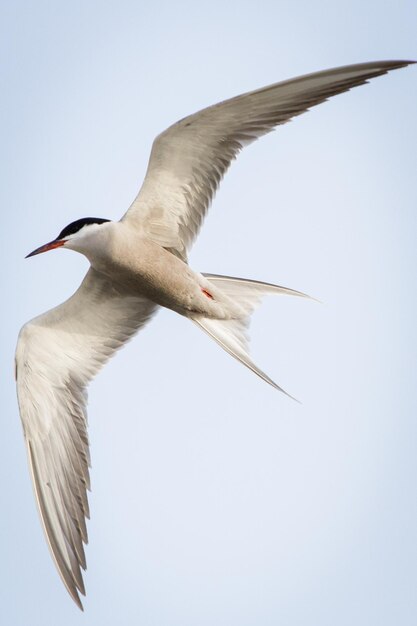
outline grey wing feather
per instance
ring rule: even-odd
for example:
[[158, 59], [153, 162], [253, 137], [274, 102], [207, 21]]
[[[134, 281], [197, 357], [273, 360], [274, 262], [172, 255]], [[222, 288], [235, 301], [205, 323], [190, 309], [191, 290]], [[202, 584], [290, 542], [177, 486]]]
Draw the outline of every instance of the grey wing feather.
[[26, 324], [20, 332], [16, 355], [17, 388], [19, 405], [37, 504], [51, 553], [65, 586], [78, 606], [82, 608], [79, 593], [85, 594], [82, 572], [86, 567], [84, 545], [87, 541], [86, 519], [89, 515], [87, 492], [90, 486], [89, 471], [90, 460], [87, 430], [86, 387], [97, 372], [112, 355], [147, 322], [158, 307], [145, 298], [124, 295], [109, 281], [91, 268], [76, 293], [66, 302]]
[[340, 67], [299, 77], [238, 96], [202, 110], [181, 120], [167, 129], [154, 140], [146, 176], [140, 192], [123, 218], [144, 234], [184, 259], [199, 230], [216, 189], [232, 161], [243, 147], [282, 124], [333, 96], [365, 83], [370, 79], [385, 74], [389, 71], [406, 66], [411, 61], [381, 61]]

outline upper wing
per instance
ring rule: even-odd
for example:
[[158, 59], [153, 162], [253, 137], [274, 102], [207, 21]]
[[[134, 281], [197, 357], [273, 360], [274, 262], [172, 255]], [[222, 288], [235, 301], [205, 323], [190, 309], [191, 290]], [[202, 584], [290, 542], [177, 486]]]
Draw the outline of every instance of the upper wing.
[[175, 123], [156, 138], [153, 145], [147, 172], [142, 188], [131, 206], [122, 219], [127, 220], [145, 235], [185, 259], [188, 249], [197, 235], [203, 219], [214, 194], [229, 165], [243, 147], [299, 114], [335, 95], [365, 83], [372, 78], [407, 65], [411, 61], [381, 61], [347, 66], [311, 74], [296, 78], [244, 94], [202, 110]]
[[16, 372], [19, 407], [28, 451], [29, 461], [37, 502], [51, 552], [62, 579], [73, 599], [82, 608], [78, 592], [85, 594], [81, 571], [86, 565], [83, 544], [88, 541], [85, 518], [89, 516], [86, 490], [89, 489], [89, 454], [86, 407], [86, 386], [110, 356], [144, 325], [158, 307], [146, 298], [126, 296], [96, 270], [90, 269], [76, 293], [66, 302], [29, 322], [21, 329], [16, 352]]

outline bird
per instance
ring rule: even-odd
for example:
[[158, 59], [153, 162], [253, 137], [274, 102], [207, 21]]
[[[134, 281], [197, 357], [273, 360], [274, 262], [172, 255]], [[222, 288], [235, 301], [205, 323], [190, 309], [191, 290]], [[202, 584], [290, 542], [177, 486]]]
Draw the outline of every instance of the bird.
[[154, 141], [144, 182], [136, 198], [119, 221], [90, 217], [79, 219], [66, 226], [55, 239], [31, 252], [28, 258], [58, 248], [74, 250], [88, 258], [90, 266], [79, 288], [67, 301], [26, 323], [20, 331], [16, 348], [15, 367], [18, 403], [37, 506], [51, 554], [65, 587], [79, 608], [83, 610], [80, 594], [85, 595], [82, 571], [86, 569], [85, 545], [88, 541], [86, 521], [89, 517], [90, 459], [87, 425], [87, 385], [107, 361], [152, 318], [161, 306], [190, 319], [231, 355], [276, 389], [284, 391], [251, 360], [248, 347], [248, 328], [251, 314], [265, 295], [288, 295], [307, 297], [303, 292], [264, 282], [193, 271], [188, 264], [188, 254], [222, 178], [243, 147], [331, 97], [366, 83], [371, 79], [408, 65], [414, 61], [389, 60], [349, 65], [297, 77], [225, 100], [182, 119], [163, 131]]

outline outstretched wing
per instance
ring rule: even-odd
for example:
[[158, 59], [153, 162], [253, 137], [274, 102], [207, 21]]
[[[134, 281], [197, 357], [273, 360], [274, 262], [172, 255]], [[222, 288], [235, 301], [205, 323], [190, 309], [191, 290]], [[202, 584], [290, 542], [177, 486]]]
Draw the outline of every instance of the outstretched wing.
[[200, 111], [172, 125], [154, 140], [146, 176], [140, 192], [123, 218], [144, 234], [185, 260], [188, 250], [197, 234], [217, 187], [232, 161], [243, 147], [299, 114], [335, 95], [365, 83], [370, 79], [407, 65], [410, 61], [381, 61], [347, 66], [302, 76], [235, 97]]
[[86, 491], [89, 487], [89, 448], [87, 432], [86, 391], [87, 384], [110, 357], [147, 322], [158, 307], [146, 298], [125, 296], [117, 287], [94, 269], [90, 269], [76, 293], [66, 302], [29, 322], [21, 329], [16, 352], [16, 373], [19, 405], [37, 503], [49, 546], [57, 568], [67, 589], [80, 608], [82, 607], [78, 592], [85, 594], [81, 570], [86, 568], [83, 543], [87, 543], [86, 519], [89, 515]]

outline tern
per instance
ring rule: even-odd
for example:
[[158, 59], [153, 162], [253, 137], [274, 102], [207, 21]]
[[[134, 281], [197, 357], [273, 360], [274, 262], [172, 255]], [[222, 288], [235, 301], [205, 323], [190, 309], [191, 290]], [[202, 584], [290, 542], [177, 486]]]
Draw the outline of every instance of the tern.
[[26, 323], [20, 331], [16, 352], [16, 377], [19, 408], [37, 504], [49, 547], [59, 573], [70, 595], [82, 610], [79, 593], [86, 595], [81, 571], [86, 569], [84, 546], [87, 542], [86, 520], [89, 516], [88, 500], [90, 456], [87, 429], [87, 385], [111, 356], [145, 325], [160, 307], [166, 307], [196, 323], [228, 352], [275, 388], [283, 390], [253, 363], [249, 355], [247, 332], [250, 315], [263, 296], [271, 294], [306, 295], [298, 291], [257, 281], [195, 272], [187, 264], [187, 255], [219, 184], [229, 166], [243, 147], [330, 97], [365, 83], [392, 70], [404, 67], [413, 61], [380, 61], [346, 66], [302, 76], [247, 93], [211, 106], [179, 121], [160, 134], [154, 141], [145, 179], [137, 197], [120, 221], [89, 217], [75, 221], [64, 228], [55, 239], [30, 253], [29, 257], [57, 248], [72, 249], [86, 256], [91, 265], [78, 290], [64, 303]]

